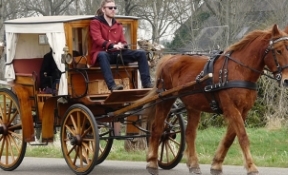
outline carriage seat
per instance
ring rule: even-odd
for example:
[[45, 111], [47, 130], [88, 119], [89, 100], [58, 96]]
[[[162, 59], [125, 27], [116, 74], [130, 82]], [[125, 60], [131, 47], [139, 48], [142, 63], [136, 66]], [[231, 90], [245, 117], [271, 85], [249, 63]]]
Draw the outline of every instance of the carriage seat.
[[13, 65], [16, 76], [18, 75], [25, 76], [36, 76], [36, 83], [37, 87], [40, 87], [40, 71], [43, 60], [43, 58], [33, 58], [29, 59], [14, 59], [13, 61]]

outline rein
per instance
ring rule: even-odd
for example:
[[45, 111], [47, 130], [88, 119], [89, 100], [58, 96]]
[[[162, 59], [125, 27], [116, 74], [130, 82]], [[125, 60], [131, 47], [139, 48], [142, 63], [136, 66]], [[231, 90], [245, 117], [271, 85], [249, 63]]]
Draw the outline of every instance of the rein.
[[[243, 63], [239, 61], [234, 59], [234, 58], [231, 57], [232, 52], [227, 54], [226, 53], [225, 57], [232, 61], [233, 61], [238, 64], [253, 71], [254, 72], [259, 73], [257, 74], [263, 75], [271, 79], [273, 79], [277, 80], [277, 79], [270, 75], [266, 73], [264, 72], [266, 71], [260, 71], [251, 67], [246, 65]], [[266, 70], [270, 72], [271, 72], [270, 70], [266, 69], [264, 70]]]

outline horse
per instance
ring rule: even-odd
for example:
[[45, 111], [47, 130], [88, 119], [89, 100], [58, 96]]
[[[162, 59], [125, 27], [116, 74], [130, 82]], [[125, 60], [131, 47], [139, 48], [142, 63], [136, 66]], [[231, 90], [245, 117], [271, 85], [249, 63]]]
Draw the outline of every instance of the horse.
[[[213, 158], [210, 170], [211, 175], [219, 175], [223, 174], [222, 167], [224, 159], [230, 147], [237, 136], [243, 155], [245, 167], [248, 175], [258, 175], [259, 172], [252, 158], [250, 151], [249, 140], [244, 123], [247, 116], [248, 112], [252, 107], [256, 99], [257, 93], [257, 88], [256, 83], [259, 78], [263, 74], [276, 80], [281, 87], [288, 87], [288, 26], [285, 30], [281, 30], [276, 24], [270, 28], [263, 30], [256, 30], [252, 31], [246, 35], [239, 41], [229, 46], [226, 50], [211, 57], [203, 55], [168, 55], [161, 58], [157, 65], [155, 79], [157, 82], [151, 91], [142, 100], [148, 99], [152, 96], [159, 94], [160, 97], [162, 92], [177, 87], [185, 85], [185, 83], [193, 81], [198, 82], [182, 93], [171, 94], [177, 97], [175, 98], [158, 99], [152, 107], [148, 108], [146, 112], [151, 120], [151, 135], [149, 142], [147, 156], [147, 164], [146, 168], [151, 175], [158, 175], [158, 151], [159, 141], [163, 132], [165, 120], [173, 104], [178, 97], [181, 100], [187, 111], [187, 125], [185, 133], [187, 164], [190, 173], [195, 174], [201, 174], [196, 148], [195, 141], [201, 112], [215, 113], [222, 114], [227, 123], [226, 133], [220, 142]], [[198, 80], [209, 73], [213, 73], [213, 77], [202, 82]]]

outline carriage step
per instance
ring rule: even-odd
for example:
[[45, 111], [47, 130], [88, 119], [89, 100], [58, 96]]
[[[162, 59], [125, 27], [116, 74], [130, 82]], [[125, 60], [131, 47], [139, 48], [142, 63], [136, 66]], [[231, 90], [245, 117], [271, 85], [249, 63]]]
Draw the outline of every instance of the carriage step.
[[31, 142], [29, 142], [29, 145], [34, 146], [44, 146], [48, 145], [48, 142], [40, 142], [37, 138], [35, 141]]

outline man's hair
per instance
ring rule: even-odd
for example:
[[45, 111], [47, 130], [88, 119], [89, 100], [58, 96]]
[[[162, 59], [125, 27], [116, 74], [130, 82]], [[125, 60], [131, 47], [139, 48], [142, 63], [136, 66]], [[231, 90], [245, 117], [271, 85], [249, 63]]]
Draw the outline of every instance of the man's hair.
[[115, 0], [102, 0], [100, 4], [100, 6], [98, 10], [96, 11], [96, 15], [100, 16], [103, 15], [102, 9], [107, 3], [114, 2], [115, 4]]

